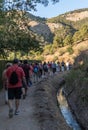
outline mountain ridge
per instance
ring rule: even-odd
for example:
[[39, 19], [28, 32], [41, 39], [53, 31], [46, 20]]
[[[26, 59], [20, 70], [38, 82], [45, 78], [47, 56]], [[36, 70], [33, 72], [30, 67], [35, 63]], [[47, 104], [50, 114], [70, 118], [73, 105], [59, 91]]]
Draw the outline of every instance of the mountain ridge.
[[[53, 40], [56, 30], [61, 29], [63, 26], [64, 28], [68, 26], [69, 27], [74, 31], [72, 32], [74, 32], [80, 28], [80, 26], [82, 26], [84, 24], [88, 24], [88, 8], [84, 9], [82, 9], [71, 11], [61, 15], [59, 15], [56, 17], [51, 18], [47, 19], [45, 18], [37, 17], [31, 14], [28, 15], [28, 12], [27, 15], [30, 19], [30, 21], [28, 23], [29, 27], [30, 25], [30, 30], [31, 30], [38, 35], [42, 36], [47, 43], [52, 43], [53, 41]], [[52, 36], [52, 41], [51, 39]], [[50, 35], [50, 39], [49, 37]]]

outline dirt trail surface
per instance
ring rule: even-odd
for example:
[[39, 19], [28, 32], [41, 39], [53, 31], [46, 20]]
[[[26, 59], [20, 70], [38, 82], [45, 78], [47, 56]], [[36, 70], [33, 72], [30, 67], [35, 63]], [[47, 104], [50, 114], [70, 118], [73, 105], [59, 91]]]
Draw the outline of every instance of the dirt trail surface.
[[[63, 117], [62, 116], [57, 104], [56, 93], [59, 85], [58, 82], [60, 82], [60, 76], [56, 75], [56, 76], [46, 79], [44, 79], [38, 83], [29, 88], [28, 93], [28, 94], [25, 100], [21, 99], [20, 106], [20, 114], [18, 115], [14, 115], [13, 118], [9, 119], [8, 114], [8, 107], [4, 102], [4, 94], [3, 90], [0, 94], [0, 130], [50, 130], [70, 130], [72, 129], [68, 127]], [[58, 78], [59, 80], [57, 80]]]
[[0, 130], [40, 130], [39, 126], [33, 115], [33, 109], [34, 105], [33, 102], [33, 98], [32, 96], [34, 92], [35, 87], [31, 87], [33, 88], [29, 88], [28, 95], [25, 100], [22, 99], [20, 103], [20, 114], [18, 115], [14, 115], [13, 118], [9, 119], [8, 114], [8, 107], [9, 106], [5, 105], [4, 100], [1, 101], [2, 98], [3, 100], [4, 95], [3, 91], [0, 95]]

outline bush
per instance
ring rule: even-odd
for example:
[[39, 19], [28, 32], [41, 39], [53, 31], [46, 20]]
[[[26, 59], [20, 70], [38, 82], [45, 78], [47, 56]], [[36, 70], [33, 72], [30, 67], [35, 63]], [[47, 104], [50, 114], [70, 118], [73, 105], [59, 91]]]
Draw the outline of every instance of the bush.
[[68, 53], [69, 51], [69, 54], [73, 54], [74, 52], [74, 51], [72, 47], [68, 47], [67, 50]]

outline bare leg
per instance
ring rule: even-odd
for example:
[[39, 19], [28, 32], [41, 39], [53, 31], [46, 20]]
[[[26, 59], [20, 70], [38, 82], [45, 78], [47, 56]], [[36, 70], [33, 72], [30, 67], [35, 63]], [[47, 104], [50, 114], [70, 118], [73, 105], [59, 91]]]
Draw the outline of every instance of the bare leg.
[[9, 110], [12, 109], [13, 109], [13, 103], [12, 105], [13, 102], [14, 101], [9, 99], [8, 102]]
[[5, 102], [7, 105], [8, 101], [8, 92], [9, 91], [5, 90]]
[[9, 118], [12, 118], [13, 116], [13, 103], [12, 105], [13, 100], [8, 100], [9, 112]]
[[15, 99], [15, 105], [16, 109], [14, 110], [18, 111], [19, 107], [19, 99]]
[[19, 102], [20, 100], [19, 99], [15, 99], [15, 115], [19, 115]]

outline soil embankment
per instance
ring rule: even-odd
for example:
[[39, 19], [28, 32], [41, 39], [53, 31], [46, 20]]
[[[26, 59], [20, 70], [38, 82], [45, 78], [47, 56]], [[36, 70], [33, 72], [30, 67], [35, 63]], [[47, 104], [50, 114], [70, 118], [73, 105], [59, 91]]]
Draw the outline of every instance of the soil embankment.
[[8, 118], [8, 106], [4, 104], [3, 96], [3, 92], [0, 93], [0, 130], [20, 130], [18, 129], [25, 130], [50, 130], [71, 130], [71, 128], [69, 128], [60, 112], [57, 102], [57, 98], [56, 96], [58, 88], [59, 90], [60, 85], [62, 82], [62, 77], [59, 75], [57, 75], [53, 77], [49, 77], [49, 78], [42, 81], [41, 81], [34, 86], [30, 88], [29, 89], [27, 98], [24, 101], [23, 99], [21, 100], [20, 109], [20, 115], [15, 116], [11, 119]]
[[[74, 88], [73, 89], [69, 89], [69, 91], [67, 90], [64, 92], [67, 93], [66, 97], [68, 101], [68, 103], [70, 107], [77, 119], [77, 120], [81, 126], [82, 128], [82, 130], [88, 130], [88, 101], [87, 103], [84, 99], [86, 95], [86, 94], [87, 93], [88, 96], [87, 89], [86, 89], [86, 93], [82, 93], [84, 92], [81, 92], [82, 87], [78, 85], [79, 86], [74, 86]], [[83, 87], [84, 89], [84, 86]], [[88, 100], [88, 97], [87, 98]]]

